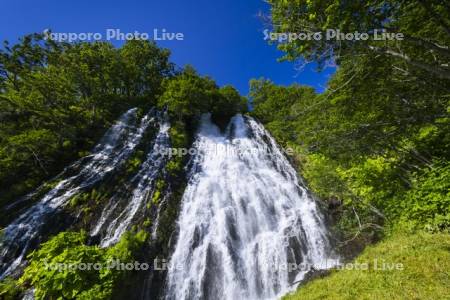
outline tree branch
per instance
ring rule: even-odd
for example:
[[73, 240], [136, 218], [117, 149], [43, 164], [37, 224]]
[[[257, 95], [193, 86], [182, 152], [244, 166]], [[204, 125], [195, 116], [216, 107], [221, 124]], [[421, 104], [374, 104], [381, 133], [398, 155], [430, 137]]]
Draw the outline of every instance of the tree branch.
[[407, 35], [404, 35], [404, 39], [414, 44], [434, 51], [444, 56], [449, 57], [450, 57], [450, 52], [449, 47], [440, 45], [435, 43], [431, 41], [420, 38]]
[[390, 49], [384, 49], [377, 47], [372, 46], [368, 46], [370, 50], [380, 53], [388, 55], [394, 57], [400, 58], [402, 59], [411, 65], [428, 72], [433, 74], [436, 75], [441, 78], [450, 79], [450, 71], [448, 70], [443, 69], [436, 66], [432, 66], [428, 64], [411, 59], [408, 55], [394, 51]]
[[450, 35], [450, 27], [446, 22], [444, 18], [443, 18], [437, 13], [432, 9], [431, 5], [427, 2], [429, 0], [419, 0], [419, 2], [430, 15], [433, 19], [434, 18], [437, 23], [445, 30], [448, 35]]

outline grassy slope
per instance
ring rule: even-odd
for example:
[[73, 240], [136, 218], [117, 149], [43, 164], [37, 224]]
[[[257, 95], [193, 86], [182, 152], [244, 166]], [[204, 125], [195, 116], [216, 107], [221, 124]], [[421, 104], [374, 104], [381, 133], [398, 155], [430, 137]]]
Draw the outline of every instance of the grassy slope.
[[[309, 282], [294, 293], [283, 298], [284, 300], [305, 299], [331, 299], [335, 300], [344, 299], [450, 299], [450, 235], [442, 233], [438, 234], [418, 233], [414, 234], [396, 234], [375, 245], [367, 247], [364, 251], [355, 261], [362, 263], [370, 261], [369, 270], [343, 270], [335, 271], [329, 276]], [[403, 271], [373, 271], [373, 263], [374, 259], [391, 263], [403, 263]]]

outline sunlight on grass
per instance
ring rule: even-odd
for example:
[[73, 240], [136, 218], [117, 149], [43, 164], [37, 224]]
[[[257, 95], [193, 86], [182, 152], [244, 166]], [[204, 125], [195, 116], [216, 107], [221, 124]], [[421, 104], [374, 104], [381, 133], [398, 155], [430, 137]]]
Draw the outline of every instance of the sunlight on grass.
[[[357, 258], [355, 262], [370, 264], [368, 270], [345, 270], [335, 271], [329, 276], [311, 282], [300, 288], [294, 293], [283, 298], [284, 300], [305, 299], [429, 299], [450, 299], [450, 234], [442, 234], [417, 233], [415, 234], [396, 234], [375, 245], [366, 248], [364, 252]], [[378, 260], [378, 268], [382, 262], [403, 264], [403, 270], [392, 270], [386, 271], [374, 270], [374, 260]]]

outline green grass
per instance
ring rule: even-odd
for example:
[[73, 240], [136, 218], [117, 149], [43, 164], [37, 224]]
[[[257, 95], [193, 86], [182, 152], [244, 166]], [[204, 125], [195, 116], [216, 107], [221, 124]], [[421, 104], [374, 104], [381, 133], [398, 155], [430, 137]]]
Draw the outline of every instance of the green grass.
[[[380, 243], [369, 247], [354, 261], [368, 264], [368, 270], [335, 270], [328, 276], [314, 280], [301, 287], [294, 293], [283, 298], [284, 300], [305, 299], [372, 299], [450, 299], [450, 235], [443, 233], [432, 234], [420, 232], [414, 234], [398, 233], [388, 237]], [[386, 271], [374, 270], [374, 259], [391, 263], [403, 263], [403, 270], [394, 270]]]

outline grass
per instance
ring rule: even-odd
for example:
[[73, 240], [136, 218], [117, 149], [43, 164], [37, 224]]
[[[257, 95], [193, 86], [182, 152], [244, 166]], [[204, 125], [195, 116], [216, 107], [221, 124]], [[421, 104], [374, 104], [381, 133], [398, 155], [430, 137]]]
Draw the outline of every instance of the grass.
[[[286, 296], [282, 300], [327, 299], [337, 300], [346, 299], [450, 299], [450, 234], [441, 233], [433, 234], [421, 232], [416, 234], [396, 233], [375, 245], [367, 247], [364, 252], [354, 261], [362, 264], [367, 262], [368, 268], [364, 270], [335, 270], [328, 276], [312, 281], [301, 287], [294, 293]], [[403, 264], [403, 270], [396, 270], [382, 271], [374, 269], [374, 260], [378, 260], [378, 267], [382, 261], [389, 263], [399, 263]]]

